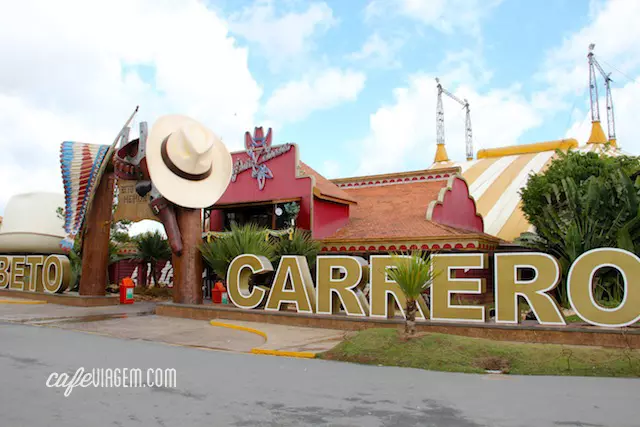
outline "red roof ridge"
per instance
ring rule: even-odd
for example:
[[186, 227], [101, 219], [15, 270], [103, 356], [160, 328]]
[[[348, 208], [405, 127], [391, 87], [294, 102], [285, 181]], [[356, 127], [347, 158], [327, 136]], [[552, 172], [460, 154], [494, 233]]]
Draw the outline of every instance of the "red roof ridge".
[[331, 198], [338, 202], [349, 203], [357, 203], [355, 199], [343, 190], [302, 161], [299, 161], [299, 165], [302, 175], [311, 176], [314, 180], [314, 194]]
[[331, 182], [338, 185], [353, 182], [371, 180], [394, 179], [399, 178], [412, 177], [418, 175], [430, 174], [433, 175], [434, 173], [441, 174], [450, 173], [448, 174], [460, 173], [460, 166], [451, 166], [453, 167], [442, 168], [435, 171], [432, 169], [425, 169], [390, 173], [376, 174], [330, 179]]

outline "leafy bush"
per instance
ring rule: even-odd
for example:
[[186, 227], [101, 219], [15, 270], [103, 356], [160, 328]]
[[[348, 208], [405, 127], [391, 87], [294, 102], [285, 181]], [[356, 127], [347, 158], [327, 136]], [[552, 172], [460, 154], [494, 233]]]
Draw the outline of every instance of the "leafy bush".
[[309, 231], [299, 229], [295, 229], [290, 240], [288, 234], [276, 241], [274, 250], [277, 263], [283, 255], [298, 255], [305, 256], [308, 262], [309, 267], [312, 268], [315, 266], [316, 258], [321, 249], [321, 245], [319, 241], [313, 240]]
[[[640, 168], [640, 160], [635, 157], [622, 156], [617, 158], [588, 153], [570, 152], [555, 159], [545, 173], [531, 176], [525, 188], [521, 191], [523, 212], [535, 229], [536, 233], [524, 233], [516, 240], [522, 245], [553, 254], [559, 261], [563, 274], [562, 284], [556, 290], [561, 305], [568, 306], [566, 278], [570, 265], [583, 253], [589, 250], [602, 247], [619, 247], [640, 254], [640, 180], [632, 180]], [[622, 287], [616, 271], [610, 269], [600, 274], [596, 282], [596, 296], [615, 304], [622, 299]]]
[[171, 249], [167, 239], [157, 230], [153, 232], [146, 232], [135, 237], [137, 252], [132, 258], [140, 260], [151, 265], [151, 277], [152, 275], [154, 285], [158, 284], [159, 276], [156, 266], [158, 262], [170, 259], [172, 255]]
[[242, 254], [252, 254], [260, 256], [264, 256], [272, 262], [275, 258], [275, 253], [273, 244], [268, 240], [266, 229], [252, 223], [247, 224], [240, 226], [232, 223], [230, 233], [216, 238], [209, 242], [205, 242], [201, 245], [200, 250], [205, 261], [215, 274], [222, 278], [226, 278], [226, 274], [229, 266], [233, 259]]

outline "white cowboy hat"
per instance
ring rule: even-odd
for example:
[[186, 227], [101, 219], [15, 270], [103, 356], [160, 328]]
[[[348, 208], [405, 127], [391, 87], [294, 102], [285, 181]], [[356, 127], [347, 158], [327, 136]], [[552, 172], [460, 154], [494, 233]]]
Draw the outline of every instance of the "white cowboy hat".
[[151, 180], [159, 192], [167, 199], [179, 206], [191, 208], [204, 208], [213, 205], [222, 195], [230, 182], [232, 171], [232, 157], [217, 135], [194, 119], [180, 115], [167, 115], [159, 118], [152, 127], [147, 138], [146, 159]]
[[0, 254], [15, 253], [46, 254], [62, 254], [65, 252], [59, 247], [60, 241], [65, 237], [64, 220], [57, 213], [57, 209], [64, 207], [64, 195], [55, 193], [41, 192], [14, 195], [7, 203], [2, 226], [0, 230]]

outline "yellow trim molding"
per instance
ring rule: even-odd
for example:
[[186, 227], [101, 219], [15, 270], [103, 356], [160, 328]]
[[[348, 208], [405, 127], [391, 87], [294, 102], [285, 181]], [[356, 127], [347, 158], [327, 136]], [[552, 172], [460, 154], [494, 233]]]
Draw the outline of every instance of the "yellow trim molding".
[[522, 154], [530, 154], [559, 149], [565, 151], [579, 147], [578, 146], [578, 140], [571, 138], [560, 140], [518, 145], [479, 150], [477, 156], [478, 159], [499, 157]]

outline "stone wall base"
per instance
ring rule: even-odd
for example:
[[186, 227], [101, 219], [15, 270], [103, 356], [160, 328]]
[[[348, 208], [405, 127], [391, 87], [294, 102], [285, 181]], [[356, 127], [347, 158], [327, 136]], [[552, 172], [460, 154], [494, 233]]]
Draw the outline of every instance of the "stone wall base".
[[35, 300], [45, 301], [49, 303], [73, 306], [89, 307], [119, 305], [119, 297], [110, 295], [104, 296], [81, 296], [75, 292], [71, 292], [60, 294], [55, 294], [40, 292], [34, 292], [5, 289], [0, 289], [0, 297], [8, 297]]
[[[516, 325], [500, 325], [489, 322], [481, 324], [426, 321], [417, 323], [417, 331], [448, 334], [496, 340], [517, 342], [596, 346], [640, 349], [640, 327], [617, 328], [604, 328], [588, 326], [581, 324], [571, 324], [563, 327], [542, 326], [533, 321]], [[155, 306], [157, 315], [203, 320], [222, 319], [268, 323], [304, 327], [311, 327], [342, 330], [361, 330], [374, 327], [398, 327], [404, 324], [403, 319], [377, 319], [348, 317], [344, 315], [335, 315], [299, 314], [292, 312], [272, 312], [261, 310], [246, 310], [233, 307], [208, 304], [202, 305], [191, 305], [168, 303], [162, 303]]]

